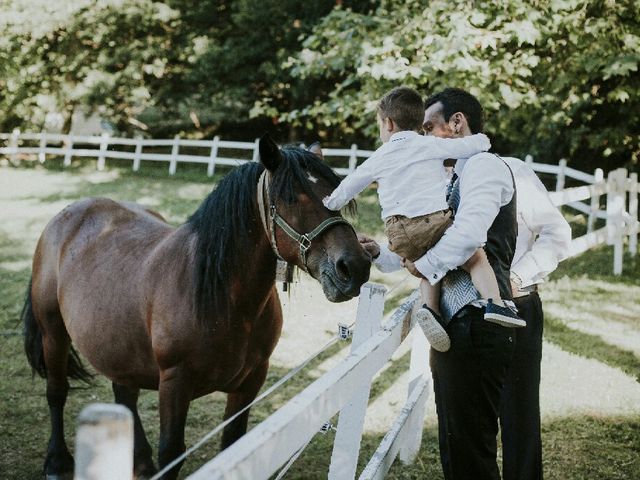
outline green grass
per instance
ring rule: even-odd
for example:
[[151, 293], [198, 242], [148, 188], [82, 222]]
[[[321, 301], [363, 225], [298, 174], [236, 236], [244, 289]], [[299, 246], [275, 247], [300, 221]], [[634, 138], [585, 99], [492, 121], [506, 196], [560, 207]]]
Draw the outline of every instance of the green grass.
[[[28, 260], [20, 245], [21, 240], [0, 230], [0, 408], [0, 478], [11, 480], [39, 478], [48, 440], [49, 422], [44, 380], [32, 378], [23, 350], [18, 319], [30, 273], [28, 267], [17, 271], [2, 267], [2, 263]], [[622, 417], [582, 416], [556, 419], [543, 423], [543, 447], [545, 478], [555, 480], [603, 479], [609, 480], [640, 478], [640, 416]], [[155, 199], [154, 207], [175, 224], [182, 222], [197, 206], [220, 176], [210, 179], [203, 168], [179, 168], [176, 177], [168, 177], [165, 166], [144, 163], [140, 172], [131, 172], [129, 166], [118, 169], [119, 177], [106, 183], [81, 182], [74, 191], [50, 196], [40, 201], [66, 200], [70, 202], [80, 197], [102, 195], [124, 200]], [[611, 276], [612, 261], [611, 248], [602, 247], [562, 263], [542, 292], [545, 303], [563, 305], [578, 301], [586, 302], [582, 308], [596, 311], [610, 303], [639, 302], [635, 288], [640, 285], [640, 265], [638, 259], [625, 258], [625, 273], [620, 277]], [[639, 360], [635, 354], [607, 343], [599, 336], [568, 327], [563, 316], [548, 315], [544, 337], [565, 350], [600, 361], [638, 377]], [[325, 435], [317, 434], [285, 478], [310, 480], [326, 478], [335, 433], [330, 432]], [[418, 459], [411, 465], [394, 464], [387, 478], [397, 480], [430, 478], [441, 479], [436, 430], [430, 427], [425, 430]], [[282, 389], [252, 410], [250, 425], [256, 425], [315, 379], [313, 371], [321, 362], [344, 348], [344, 342], [334, 346]], [[192, 403], [186, 430], [186, 444], [190, 445], [221, 421], [225, 396], [215, 393]], [[73, 446], [75, 419], [82, 407], [94, 401], [112, 402], [110, 383], [97, 376], [93, 387], [76, 389], [71, 392], [66, 409], [66, 432], [69, 445]], [[359, 230], [380, 237], [383, 228], [374, 189], [367, 189], [361, 197], [355, 224]], [[158, 398], [156, 392], [142, 392], [139, 403], [141, 416], [153, 448], [157, 452], [158, 430]], [[382, 394], [407, 367], [409, 358], [406, 354], [390, 365], [372, 386], [372, 400]], [[215, 438], [187, 461], [182, 471], [182, 477], [194, 471], [218, 452], [219, 438]], [[359, 465], [361, 470], [381, 440], [382, 435], [364, 435]], [[394, 309], [409, 291], [399, 287], [390, 297], [386, 310]], [[95, 161], [75, 161], [69, 171], [79, 173], [95, 168]], [[282, 368], [271, 368], [264, 389], [275, 382], [287, 372]], [[52, 173], [63, 169], [59, 164], [47, 161], [45, 165]], [[622, 317], [615, 320], [632, 324], [638, 319]], [[116, 168], [112, 162], [107, 162], [108, 168]], [[562, 293], [551, 298], [556, 290]]]

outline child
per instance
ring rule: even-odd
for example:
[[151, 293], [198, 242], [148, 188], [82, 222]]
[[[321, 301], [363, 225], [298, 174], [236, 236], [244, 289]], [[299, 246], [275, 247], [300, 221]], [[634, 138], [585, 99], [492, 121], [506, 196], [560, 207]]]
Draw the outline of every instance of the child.
[[[346, 177], [331, 195], [322, 201], [329, 210], [339, 210], [372, 182], [377, 181], [379, 199], [390, 249], [402, 257], [414, 261], [422, 256], [437, 243], [454, 219], [446, 201], [446, 175], [443, 161], [450, 158], [467, 158], [490, 148], [490, 141], [483, 133], [462, 138], [448, 139], [417, 134], [421, 127], [424, 115], [424, 103], [418, 92], [406, 87], [398, 87], [385, 94], [378, 104], [377, 119], [382, 146], [352, 173]], [[484, 299], [489, 299], [484, 319], [510, 327], [527, 325], [501, 300], [496, 278], [483, 249], [479, 249], [462, 267], [469, 272], [476, 288]], [[448, 351], [451, 342], [439, 320], [439, 286], [432, 286], [423, 278], [420, 285], [423, 306], [417, 311], [417, 319], [432, 347], [439, 351]]]

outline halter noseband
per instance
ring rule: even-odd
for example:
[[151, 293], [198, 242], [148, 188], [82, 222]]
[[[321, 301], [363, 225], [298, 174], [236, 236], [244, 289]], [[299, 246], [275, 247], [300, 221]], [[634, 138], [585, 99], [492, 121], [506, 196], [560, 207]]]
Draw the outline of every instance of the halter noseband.
[[[307, 265], [307, 253], [311, 246], [312, 241], [330, 227], [336, 224], [345, 224], [353, 229], [353, 227], [348, 221], [341, 217], [330, 217], [326, 219], [317, 226], [309, 233], [300, 234], [280, 216], [277, 212], [275, 204], [272, 204], [268, 194], [269, 182], [267, 170], [263, 170], [258, 182], [258, 192], [257, 197], [260, 214], [264, 229], [270, 239], [270, 243], [274, 252], [279, 259], [284, 261], [278, 250], [275, 234], [276, 225], [280, 226], [284, 233], [298, 244], [301, 258], [304, 270], [308, 272]], [[269, 219], [271, 219], [271, 229], [268, 225], [265, 204], [265, 195], [268, 200]]]

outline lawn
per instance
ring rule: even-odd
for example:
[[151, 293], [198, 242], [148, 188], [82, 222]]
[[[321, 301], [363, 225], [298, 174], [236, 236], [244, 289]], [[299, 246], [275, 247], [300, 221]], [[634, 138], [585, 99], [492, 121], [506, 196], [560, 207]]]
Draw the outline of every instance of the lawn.
[[[640, 303], [640, 261], [626, 257], [624, 275], [616, 278], [611, 275], [611, 249], [602, 247], [563, 263], [542, 292], [547, 308], [545, 339], [565, 351], [594, 360], [640, 381], [640, 357], [630, 340], [611, 336], [611, 332], [628, 328], [638, 331], [637, 307]], [[0, 224], [0, 433], [0, 477], [7, 480], [39, 478], [48, 437], [48, 412], [44, 395], [44, 381], [38, 377], [33, 380], [22, 349], [21, 327], [18, 318], [30, 272], [27, 265], [36, 239], [31, 233], [8, 231]], [[543, 424], [544, 469], [547, 479], [640, 479], [640, 410], [639, 406], [633, 414], [619, 415], [597, 410], [564, 416], [547, 415]], [[107, 169], [117, 174], [90, 181], [86, 162], [75, 162], [70, 171], [80, 179], [69, 188], [32, 195], [24, 199], [44, 206], [56, 202], [69, 202], [85, 196], [108, 196], [115, 199], [141, 201], [161, 212], [173, 225], [182, 222], [198, 205], [218, 178], [208, 179], [200, 167], [179, 168], [176, 177], [167, 177], [166, 168], [144, 163], [137, 174], [107, 161]], [[285, 478], [298, 479], [326, 478], [334, 433], [317, 434]], [[388, 479], [442, 478], [439, 465], [436, 432], [431, 421], [425, 431], [418, 461], [409, 466], [394, 464]], [[214, 394], [193, 402], [187, 423], [186, 442], [189, 446], [221, 421], [225, 396]], [[111, 386], [104, 378], [96, 377], [95, 385], [89, 388], [79, 386], [71, 392], [66, 409], [67, 440], [72, 447], [76, 415], [88, 402], [112, 402]], [[280, 391], [252, 410], [250, 425], [258, 423], [316, 378], [315, 367], [338, 351], [337, 347], [330, 350]], [[355, 225], [358, 230], [380, 237], [382, 226], [374, 192], [371, 188], [361, 196]], [[156, 392], [142, 392], [139, 403], [141, 416], [153, 448], [157, 451], [158, 425]], [[408, 357], [399, 359], [378, 378], [372, 387], [372, 397], [379, 397], [408, 366]], [[182, 471], [183, 477], [217, 453], [219, 438], [214, 440], [188, 459]], [[365, 434], [360, 461], [362, 467], [381, 439], [381, 434]], [[592, 313], [584, 329], [572, 313], [575, 302], [580, 302], [580, 310]], [[285, 368], [275, 367], [270, 370], [265, 389], [287, 372]], [[46, 167], [52, 176], [61, 175], [59, 162], [47, 162]], [[408, 290], [399, 287], [389, 301], [396, 303]], [[0, 166], [0, 176], [9, 169]], [[384, 277], [376, 276], [376, 281], [384, 281]]]

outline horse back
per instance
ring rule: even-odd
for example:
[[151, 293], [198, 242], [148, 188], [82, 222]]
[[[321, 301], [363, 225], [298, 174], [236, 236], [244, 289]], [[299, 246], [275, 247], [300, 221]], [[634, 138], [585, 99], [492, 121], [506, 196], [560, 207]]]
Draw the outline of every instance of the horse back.
[[74, 344], [98, 371], [119, 382], [130, 383], [129, 379], [139, 377], [135, 383], [149, 383], [151, 377], [158, 376], [144, 315], [144, 272], [151, 256], [160, 243], [175, 231], [158, 216], [138, 204], [118, 202], [103, 198], [89, 198], [69, 205], [49, 222], [40, 239], [34, 257], [33, 273], [35, 300], [43, 312], [57, 309], [64, 321], [65, 327]]

